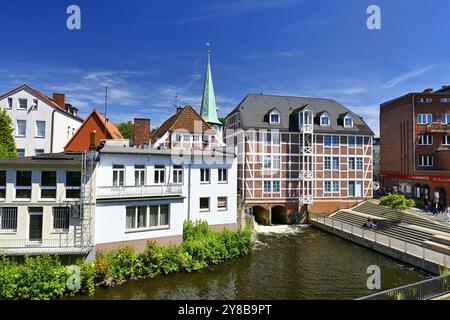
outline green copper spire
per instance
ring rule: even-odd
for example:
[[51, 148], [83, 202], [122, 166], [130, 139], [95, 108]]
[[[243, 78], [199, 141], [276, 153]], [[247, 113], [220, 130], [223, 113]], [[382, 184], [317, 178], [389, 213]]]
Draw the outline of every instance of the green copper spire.
[[204, 87], [202, 102], [201, 107], [201, 116], [207, 123], [216, 124], [221, 124], [217, 116], [217, 111], [213, 84], [211, 71], [210, 60], [210, 45], [211, 44], [207, 43], [208, 49], [208, 60], [206, 73]]

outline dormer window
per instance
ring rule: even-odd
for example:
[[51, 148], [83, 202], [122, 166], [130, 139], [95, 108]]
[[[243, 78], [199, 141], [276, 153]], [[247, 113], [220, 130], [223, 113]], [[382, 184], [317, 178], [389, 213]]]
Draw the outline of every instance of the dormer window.
[[353, 119], [352, 117], [347, 115], [344, 119], [344, 127], [350, 128], [353, 127]]
[[323, 126], [329, 126], [330, 124], [330, 118], [328, 114], [326, 113], [325, 113], [320, 116], [320, 125]]
[[269, 119], [271, 124], [279, 124], [280, 122], [280, 114], [279, 114], [276, 112], [272, 112], [271, 114], [270, 112], [270, 117]]

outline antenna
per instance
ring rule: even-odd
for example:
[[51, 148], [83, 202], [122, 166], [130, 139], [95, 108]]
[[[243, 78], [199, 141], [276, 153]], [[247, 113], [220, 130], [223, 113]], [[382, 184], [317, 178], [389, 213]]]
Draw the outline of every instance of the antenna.
[[175, 108], [178, 108], [179, 102], [179, 100], [178, 87], [176, 87], [174, 98], [174, 104]]
[[105, 86], [105, 97], [104, 114], [105, 119], [104, 128], [104, 139], [106, 139], [106, 131], [107, 117], [107, 113], [108, 97], [108, 86]]

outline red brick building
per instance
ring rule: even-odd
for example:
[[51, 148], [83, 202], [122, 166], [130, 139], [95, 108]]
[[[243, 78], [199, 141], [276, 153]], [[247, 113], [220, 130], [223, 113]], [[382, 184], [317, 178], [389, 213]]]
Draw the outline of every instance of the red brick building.
[[450, 86], [445, 86], [438, 90], [427, 89], [422, 92], [410, 93], [400, 97], [381, 104], [380, 115], [380, 136], [381, 140], [380, 151], [380, 173], [382, 186], [395, 191], [400, 191], [413, 198], [423, 200], [427, 199], [431, 202], [439, 202], [443, 205], [450, 203]]
[[253, 212], [257, 220], [285, 223], [301, 220], [306, 212], [329, 214], [341, 208], [347, 208], [372, 197], [372, 147], [373, 133], [362, 118], [334, 100], [326, 99], [249, 94], [242, 101], [226, 118], [225, 133], [227, 146], [233, 145], [237, 146], [238, 162], [238, 191], [241, 207]]

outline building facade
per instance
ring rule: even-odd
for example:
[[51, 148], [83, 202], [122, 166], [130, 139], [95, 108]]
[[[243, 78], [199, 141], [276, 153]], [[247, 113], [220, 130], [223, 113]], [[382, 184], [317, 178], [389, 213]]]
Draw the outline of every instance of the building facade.
[[381, 104], [380, 115], [380, 131], [381, 143], [380, 174], [383, 187], [396, 192], [401, 192], [410, 197], [423, 201], [438, 202], [444, 205], [450, 203], [450, 86], [445, 86], [438, 90], [427, 89], [422, 92], [410, 93], [400, 97]]
[[108, 250], [124, 244], [134, 245], [138, 251], [142, 251], [149, 239], [164, 244], [178, 244], [182, 241], [184, 220], [205, 220], [215, 229], [236, 229], [237, 215], [236, 182], [237, 167], [235, 153], [229, 153], [224, 149], [216, 151], [177, 149], [163, 149], [130, 147], [127, 141], [109, 140], [100, 151], [100, 159], [97, 171], [95, 239], [95, 245], [97, 250]]
[[62, 151], [67, 142], [81, 125], [83, 121], [77, 114], [78, 110], [65, 102], [65, 95], [56, 93], [50, 98], [25, 84], [0, 97], [0, 107], [5, 109], [12, 120], [17, 151], [20, 157], [27, 157], [47, 153], [58, 153]]
[[372, 147], [373, 133], [363, 119], [340, 104], [332, 100], [250, 94], [226, 117], [226, 146], [237, 145], [238, 163], [238, 191], [241, 207], [251, 210], [258, 221], [265, 222], [288, 222], [301, 219], [306, 212], [323, 213], [331, 213], [339, 209], [353, 206], [359, 202], [372, 197]]

